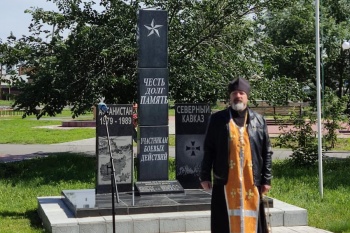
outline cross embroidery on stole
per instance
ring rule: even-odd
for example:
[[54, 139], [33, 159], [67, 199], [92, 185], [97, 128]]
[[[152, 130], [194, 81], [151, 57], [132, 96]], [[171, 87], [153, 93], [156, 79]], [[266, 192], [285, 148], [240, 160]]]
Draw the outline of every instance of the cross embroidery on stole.
[[236, 164], [235, 163], [233, 160], [230, 160], [230, 169], [233, 169]]
[[230, 233], [256, 233], [257, 229], [259, 205], [259, 194], [257, 189], [254, 184], [253, 175], [253, 168], [249, 140], [249, 136], [245, 126], [243, 127], [238, 127], [231, 118], [229, 130], [230, 130], [230, 139], [229, 176], [228, 181], [225, 187], [225, 192], [228, 212], [230, 225]]

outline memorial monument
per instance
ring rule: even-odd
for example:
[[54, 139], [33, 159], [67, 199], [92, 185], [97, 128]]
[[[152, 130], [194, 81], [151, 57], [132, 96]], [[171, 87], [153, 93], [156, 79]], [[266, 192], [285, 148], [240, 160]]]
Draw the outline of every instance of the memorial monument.
[[138, 141], [137, 145], [138, 165], [137, 177], [138, 181], [168, 180], [168, 158], [169, 154], [168, 143], [168, 136], [169, 132], [168, 127], [168, 56], [167, 35], [168, 33], [167, 12], [162, 10], [140, 10], [138, 16], [138, 111]]
[[138, 85], [138, 97], [139, 101], [138, 106], [138, 133], [137, 154], [138, 162], [137, 181], [168, 180], [168, 168], [169, 150], [168, 141], [169, 137], [168, 116], [168, 21], [168, 15], [166, 11], [160, 10], [140, 10], [138, 16]]
[[[108, 114], [97, 108], [96, 127], [96, 146], [97, 164], [96, 189], [76, 190], [63, 190], [62, 193], [64, 202], [77, 218], [91, 216], [97, 216], [110, 215], [113, 210], [113, 215], [124, 215], [129, 214], [171, 212], [199, 210], [208, 210], [210, 206], [210, 194], [202, 190], [185, 190], [177, 180], [169, 180], [168, 170], [169, 156], [168, 95], [168, 79], [167, 12], [162, 10], [139, 10], [138, 19], [138, 111], [137, 146], [137, 183], [133, 182], [133, 106], [129, 104], [108, 104]], [[177, 106], [183, 109], [181, 117], [186, 120], [179, 125], [179, 144], [186, 147], [188, 143], [195, 143], [190, 147], [195, 150], [198, 144], [201, 149], [202, 139], [210, 111], [210, 107], [206, 104], [184, 104]], [[200, 163], [200, 152], [194, 155], [190, 153], [191, 161], [184, 159], [179, 155], [179, 167], [190, 166], [197, 170]], [[198, 187], [197, 172], [188, 176], [177, 176], [191, 188]], [[111, 167], [110, 157], [112, 157], [115, 170], [115, 177], [117, 189], [116, 204], [114, 204], [113, 188], [111, 174]], [[194, 128], [191, 130], [182, 128], [181, 124], [185, 127]], [[110, 129], [108, 134], [106, 128]]]
[[169, 161], [169, 137], [168, 114], [168, 82], [169, 78], [168, 69], [168, 24], [167, 20], [168, 16], [167, 11], [159, 10], [145, 10], [140, 10], [138, 16], [138, 116], [138, 133], [137, 148], [138, 166], [136, 187], [139, 193], [145, 194], [158, 193], [168, 193], [183, 192], [183, 189], [177, 181], [168, 181]]

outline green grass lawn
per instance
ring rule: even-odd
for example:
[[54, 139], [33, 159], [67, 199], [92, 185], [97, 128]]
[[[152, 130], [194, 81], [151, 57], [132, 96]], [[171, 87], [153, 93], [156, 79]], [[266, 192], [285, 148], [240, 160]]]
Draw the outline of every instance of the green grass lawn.
[[308, 213], [308, 222], [310, 226], [328, 230], [337, 233], [350, 233], [350, 184], [349, 180], [350, 170], [350, 158], [345, 159], [332, 159], [324, 161], [323, 166], [323, 186], [324, 198], [320, 198], [318, 171], [318, 166], [316, 165], [309, 167], [299, 167], [286, 161], [277, 161], [273, 163], [273, 177], [271, 196], [291, 204], [307, 209]]
[[[65, 111], [64, 113], [56, 117], [44, 117], [38, 120], [33, 116], [22, 119], [21, 116], [3, 117], [0, 118], [0, 144], [6, 144], [10, 143], [19, 144], [48, 144], [66, 142], [77, 140], [91, 138], [96, 136], [96, 130], [92, 128], [78, 128], [70, 129], [66, 128], [65, 130], [57, 129], [53, 129], [46, 126], [60, 126], [62, 123], [62, 121], [73, 120], [69, 115], [68, 111]], [[79, 120], [93, 119], [92, 115], [85, 116], [79, 117]]]
[[[62, 153], [47, 157], [11, 163], [0, 163], [0, 228], [2, 233], [44, 233], [37, 211], [37, 196], [57, 196], [65, 189], [89, 189], [95, 187], [96, 159], [92, 157], [87, 157], [80, 154]], [[324, 198], [321, 200], [318, 190], [318, 176], [317, 166], [307, 167], [296, 167], [286, 161], [276, 161], [273, 165], [274, 172], [273, 187], [269, 195], [282, 201], [307, 209], [309, 224], [308, 225], [338, 233], [350, 233], [350, 200], [349, 196], [350, 188], [348, 178], [350, 174], [350, 159], [343, 159], [339, 160], [327, 160], [324, 164]], [[173, 159], [171, 159], [169, 176], [172, 180], [175, 176]]]
[[37, 213], [37, 197], [42, 196], [59, 196], [64, 189], [79, 189], [94, 188], [95, 182], [95, 169], [96, 163], [95, 158], [85, 157], [80, 155], [68, 154], [57, 154], [57, 156], [50, 156], [46, 158], [36, 159], [12, 163], [0, 164], [0, 232], [5, 233], [25, 233], [44, 232], [40, 219]]
[[[9, 233], [35, 233], [44, 232], [37, 211], [37, 196], [57, 196], [65, 189], [82, 189], [95, 187], [96, 159], [77, 154], [61, 153], [47, 157], [12, 163], [0, 163], [0, 232]], [[309, 167], [299, 167], [291, 164], [287, 161], [274, 161], [273, 166], [273, 187], [269, 195], [282, 201], [307, 209], [308, 213], [309, 225], [338, 233], [350, 233], [350, 184], [349, 180], [350, 174], [350, 159], [339, 159], [337, 160], [326, 160], [323, 165], [324, 171], [324, 198], [321, 199], [318, 188], [318, 169], [317, 165]], [[6, 143], [29, 144], [37, 143], [42, 144], [59, 143], [95, 137], [95, 129], [85, 128], [62, 130], [43, 128], [43, 126], [56, 125], [61, 125], [63, 120], [71, 120], [70, 111], [66, 111], [53, 118], [47, 117], [37, 120], [33, 116], [23, 119], [19, 116], [9, 117], [0, 117], [0, 144]], [[350, 139], [339, 139], [335, 150], [350, 150]], [[169, 175], [170, 179], [175, 179], [174, 162], [171, 158]], [[92, 119], [92, 114], [79, 117], [79, 119]], [[169, 145], [174, 146], [174, 136], [170, 136]]]

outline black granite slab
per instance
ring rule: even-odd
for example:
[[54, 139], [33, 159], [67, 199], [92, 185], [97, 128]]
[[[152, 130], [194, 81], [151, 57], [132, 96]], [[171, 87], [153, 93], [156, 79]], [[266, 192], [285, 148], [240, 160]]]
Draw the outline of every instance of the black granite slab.
[[125, 191], [131, 190], [132, 175], [132, 164], [133, 152], [132, 141], [133, 129], [134, 127], [132, 122], [133, 112], [133, 106], [130, 104], [107, 104], [108, 112], [106, 115], [97, 107], [96, 128], [96, 140], [97, 166], [96, 189], [98, 193], [111, 193], [111, 176], [112, 168], [111, 170], [110, 149], [113, 158], [113, 162], [115, 170], [115, 176], [119, 189]]
[[168, 166], [169, 154], [168, 139], [169, 131], [168, 126], [138, 126], [138, 147], [137, 156], [138, 160], [137, 173], [137, 181], [145, 181], [168, 180]]
[[168, 180], [164, 181], [162, 180], [160, 181], [154, 181], [136, 182], [135, 185], [136, 189], [140, 195], [151, 194], [160, 194], [179, 193], [184, 193], [184, 190], [180, 183], [176, 180]]
[[[147, 195], [135, 195], [133, 200], [133, 196], [131, 192], [119, 193], [120, 203], [115, 202], [115, 209], [116, 215], [126, 215], [137, 214], [156, 213], [194, 211], [199, 211], [210, 210], [211, 197], [211, 193], [205, 191], [200, 189], [186, 189], [184, 193]], [[112, 214], [112, 203], [111, 194], [96, 194], [95, 189], [86, 189], [82, 190], [62, 190], [63, 201], [74, 215], [77, 218], [85, 217], [104, 216]], [[269, 198], [266, 198], [264, 204], [268, 204], [269, 208], [273, 208], [273, 199]]]
[[175, 128], [176, 136], [175, 140], [176, 150], [176, 178], [185, 189], [197, 189], [201, 188], [199, 177], [201, 164], [204, 154], [204, 144], [205, 134], [210, 115], [211, 115], [211, 109], [209, 104], [191, 103], [193, 104], [186, 103], [181, 104], [175, 104]]
[[139, 68], [138, 71], [138, 124], [142, 126], [168, 125], [168, 100], [169, 84], [168, 82], [169, 78], [169, 72], [168, 68]]
[[138, 67], [141, 68], [163, 68], [168, 66], [168, 16], [167, 11], [159, 10], [151, 10], [138, 10]]
[[[210, 210], [211, 194], [202, 190], [185, 190], [185, 193], [167, 194], [143, 195], [134, 195], [134, 205], [133, 202], [133, 196], [131, 192], [119, 193], [120, 203], [115, 203], [116, 215], [142, 214], [147, 213], [153, 213], [176, 212], [189, 211]], [[98, 216], [111, 215], [112, 211], [112, 199], [111, 194], [96, 194], [95, 189], [87, 189], [85, 190], [63, 190], [62, 193], [64, 202], [67, 206], [77, 218]]]
[[133, 106], [130, 104], [108, 104], [108, 113], [106, 114], [97, 107], [96, 106], [97, 111], [96, 122], [96, 134], [101, 137], [107, 135], [106, 125], [108, 126], [109, 136], [128, 136], [132, 135], [133, 123], [132, 124], [133, 110]]

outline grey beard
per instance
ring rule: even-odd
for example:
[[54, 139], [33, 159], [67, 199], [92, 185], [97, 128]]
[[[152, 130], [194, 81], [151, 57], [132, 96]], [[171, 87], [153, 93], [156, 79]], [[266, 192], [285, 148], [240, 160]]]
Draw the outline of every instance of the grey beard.
[[246, 107], [245, 103], [244, 105], [243, 102], [240, 102], [236, 104], [234, 103], [231, 105], [232, 109], [236, 111], [243, 111]]

